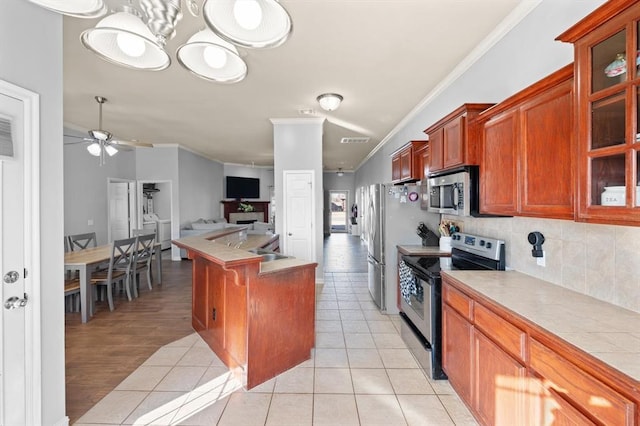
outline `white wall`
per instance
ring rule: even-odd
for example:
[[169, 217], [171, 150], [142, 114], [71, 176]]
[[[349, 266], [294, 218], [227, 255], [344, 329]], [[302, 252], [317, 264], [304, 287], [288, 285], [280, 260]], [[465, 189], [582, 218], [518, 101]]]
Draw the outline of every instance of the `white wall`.
[[42, 367], [41, 375], [42, 385], [42, 425], [65, 424], [65, 385], [63, 279], [63, 224], [61, 218], [63, 213], [62, 84], [62, 17], [46, 11], [23, 0], [1, 0], [0, 5], [0, 78], [40, 94], [40, 214], [42, 219], [40, 244], [41, 254], [41, 323], [42, 345], [41, 349]]
[[[104, 165], [100, 167], [98, 158], [90, 155], [86, 149], [87, 143], [64, 144], [64, 235], [70, 235], [88, 232], [96, 232], [97, 244], [106, 244], [108, 240], [108, 178], [114, 178], [135, 180], [135, 151], [121, 151], [112, 157], [108, 157]], [[88, 135], [65, 129], [64, 134], [78, 134], [84, 137]], [[64, 142], [79, 142], [77, 138], [64, 137]], [[89, 226], [89, 219], [94, 223]]]
[[180, 206], [181, 228], [200, 218], [208, 219], [220, 217], [220, 202], [222, 198], [223, 165], [218, 162], [212, 161], [180, 148], [179, 153], [179, 180]]
[[[315, 229], [314, 229], [316, 260], [318, 265], [316, 269], [316, 282], [324, 282], [323, 239], [323, 217], [322, 213], [323, 197], [322, 148], [322, 119], [291, 119], [287, 120], [271, 120], [274, 124], [274, 177], [276, 208], [276, 212], [282, 212], [284, 204], [283, 183], [283, 172], [290, 170], [310, 170], [314, 172], [314, 191], [313, 196], [316, 208], [314, 218]], [[284, 225], [281, 214], [276, 213], [275, 229], [277, 233], [281, 233]]]

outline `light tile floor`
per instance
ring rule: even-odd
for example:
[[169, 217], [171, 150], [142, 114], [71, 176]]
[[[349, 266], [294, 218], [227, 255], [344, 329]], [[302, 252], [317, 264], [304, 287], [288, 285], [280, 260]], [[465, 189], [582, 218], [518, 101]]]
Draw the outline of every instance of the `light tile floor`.
[[316, 348], [310, 360], [249, 391], [245, 391], [229, 374], [223, 364], [196, 333], [160, 349], [114, 390], [78, 420], [77, 425], [248, 425], [469, 425], [476, 424], [447, 381], [431, 381], [426, 378], [399, 336], [399, 317], [381, 314], [370, 300], [365, 273], [325, 273], [325, 284], [318, 286]]
[[[309, 360], [246, 392], [230, 375], [222, 363], [196, 333], [161, 348], [113, 391], [79, 419], [75, 425], [226, 425], [239, 426], [260, 425], [277, 426], [332, 425], [477, 425], [475, 421], [447, 381], [431, 381], [422, 372], [399, 336], [399, 316], [381, 314], [372, 302], [368, 293], [366, 272], [325, 272], [325, 283], [317, 286], [316, 317], [316, 346]], [[362, 260], [360, 238], [337, 234], [333, 244], [347, 250], [353, 258]], [[336, 261], [327, 263], [325, 270], [343, 271], [344, 263], [334, 248], [333, 257]]]

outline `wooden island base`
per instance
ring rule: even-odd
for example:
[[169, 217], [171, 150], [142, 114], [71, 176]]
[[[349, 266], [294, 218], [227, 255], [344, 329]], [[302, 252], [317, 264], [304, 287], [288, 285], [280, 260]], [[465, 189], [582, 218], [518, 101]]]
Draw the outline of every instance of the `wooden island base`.
[[250, 389], [309, 359], [315, 342], [315, 273], [316, 263], [291, 258], [262, 262], [262, 257], [246, 251], [249, 247], [237, 249], [195, 237], [190, 237], [174, 241], [179, 246], [186, 249], [193, 262], [193, 277], [192, 325], [216, 354], [241, 381], [245, 389]]

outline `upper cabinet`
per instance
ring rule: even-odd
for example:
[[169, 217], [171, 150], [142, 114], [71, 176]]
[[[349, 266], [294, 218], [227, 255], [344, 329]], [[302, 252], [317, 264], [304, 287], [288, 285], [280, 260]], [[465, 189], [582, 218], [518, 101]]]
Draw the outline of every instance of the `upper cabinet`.
[[419, 181], [423, 178], [424, 168], [423, 164], [425, 155], [428, 159], [427, 141], [411, 141], [396, 151], [392, 155], [392, 183], [403, 183]]
[[640, 220], [640, 109], [640, 77], [640, 3], [633, 0], [610, 0], [557, 38], [562, 41], [574, 43], [575, 52], [576, 93], [575, 100], [577, 109], [578, 185], [577, 220], [593, 222], [621, 224], [638, 224]]
[[429, 174], [465, 165], [478, 165], [478, 150], [479, 134], [478, 127], [472, 123], [476, 116], [482, 111], [492, 106], [494, 104], [465, 104], [423, 131], [429, 136]]
[[574, 169], [575, 160], [573, 116], [573, 65], [563, 68], [480, 114], [476, 120], [481, 127], [480, 172], [480, 212], [489, 214], [530, 216], [565, 219], [573, 219], [575, 182]]

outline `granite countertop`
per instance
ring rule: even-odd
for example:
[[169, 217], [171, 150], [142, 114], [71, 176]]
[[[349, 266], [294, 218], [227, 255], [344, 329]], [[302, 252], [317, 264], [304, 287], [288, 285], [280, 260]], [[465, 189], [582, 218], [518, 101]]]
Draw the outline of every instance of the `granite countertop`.
[[397, 245], [396, 247], [400, 253], [404, 255], [408, 255], [436, 257], [451, 257], [451, 252], [441, 251], [438, 246], [427, 246], [427, 247], [420, 245]]
[[528, 321], [545, 329], [594, 357], [610, 365], [635, 380], [640, 382], [640, 314], [594, 298], [515, 271], [468, 271], [449, 270], [442, 273], [453, 278], [477, 293], [497, 303]]
[[[215, 231], [210, 233], [186, 237], [171, 241], [181, 248], [195, 251], [209, 259], [217, 263], [230, 266], [253, 261], [259, 261], [262, 257], [261, 255], [249, 252], [248, 250], [263, 247], [270, 243], [279, 237], [277, 234], [271, 235], [252, 234], [246, 235], [246, 239], [239, 245], [234, 244], [228, 245], [222, 242], [216, 242], [214, 239], [229, 235], [228, 229], [226, 232]], [[286, 269], [314, 264], [314, 262], [289, 257], [289, 258], [270, 261], [260, 263], [260, 274], [279, 272]]]

